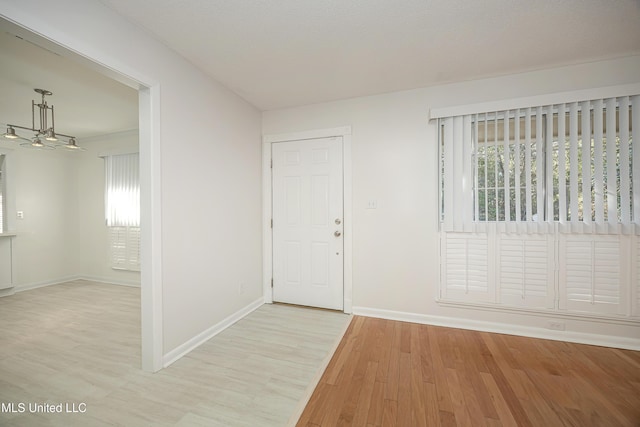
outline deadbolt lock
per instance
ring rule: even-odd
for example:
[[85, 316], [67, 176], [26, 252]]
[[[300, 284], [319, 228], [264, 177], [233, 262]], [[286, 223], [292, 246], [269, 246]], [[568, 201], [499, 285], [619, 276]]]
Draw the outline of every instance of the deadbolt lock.
[[335, 219], [335, 224], [338, 225], [342, 224], [341, 223], [341, 220], [338, 218]]

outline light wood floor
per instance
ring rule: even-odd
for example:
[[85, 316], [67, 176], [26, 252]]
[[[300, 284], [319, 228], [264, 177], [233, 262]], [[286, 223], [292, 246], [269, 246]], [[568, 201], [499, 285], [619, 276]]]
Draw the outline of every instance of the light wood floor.
[[542, 426], [640, 426], [640, 352], [407, 323], [355, 316], [299, 421], [298, 426], [334, 426], [338, 425], [369, 426]]
[[0, 403], [52, 403], [86, 404], [86, 413], [65, 414], [47, 413], [0, 413], [0, 426], [102, 426], [111, 425], [134, 426], [284, 426], [295, 411], [310, 382], [341, 336], [350, 318], [340, 313], [278, 305], [265, 305], [159, 373], [151, 374], [140, 371], [140, 308], [139, 289], [79, 281], [19, 293], [0, 300]]

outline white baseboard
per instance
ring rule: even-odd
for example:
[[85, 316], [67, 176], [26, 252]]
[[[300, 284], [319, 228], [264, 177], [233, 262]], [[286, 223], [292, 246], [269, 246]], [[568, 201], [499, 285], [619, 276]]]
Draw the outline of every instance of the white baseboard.
[[5, 288], [0, 290], [0, 297], [10, 296], [11, 295], [15, 294], [15, 288], [13, 287], [9, 287], [11, 288]]
[[20, 285], [13, 288], [14, 292], [21, 292], [35, 289], [64, 283], [79, 280], [85, 280], [105, 284], [134, 287], [140, 287], [140, 283], [135, 281], [114, 280], [110, 278], [99, 277], [95, 276], [73, 275], [51, 280], [39, 282], [34, 282]]
[[577, 343], [640, 351], [640, 339], [627, 337], [593, 334], [570, 331], [557, 331], [540, 328], [503, 323], [481, 321], [441, 316], [436, 316], [363, 307], [353, 307], [353, 314], [357, 315], [430, 325], [497, 333]]
[[163, 368], [167, 367], [208, 340], [257, 309], [264, 304], [264, 298], [262, 296], [258, 299], [209, 328], [164, 355], [163, 360]]
[[85, 280], [102, 283], [102, 284], [106, 284], [122, 286], [134, 287], [141, 288], [140, 280], [125, 280], [109, 278], [105, 277], [94, 276], [80, 275], [79, 279]]
[[83, 278], [80, 276], [74, 275], [72, 276], [66, 276], [61, 278], [55, 279], [39, 282], [35, 282], [24, 284], [19, 285], [14, 288], [16, 292], [21, 292], [48, 286], [56, 285], [76, 280]]

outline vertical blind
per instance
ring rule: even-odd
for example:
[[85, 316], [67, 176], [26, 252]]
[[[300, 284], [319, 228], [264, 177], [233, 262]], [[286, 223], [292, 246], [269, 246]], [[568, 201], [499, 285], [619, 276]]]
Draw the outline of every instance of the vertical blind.
[[106, 186], [105, 193], [106, 221], [108, 226], [117, 226], [140, 227], [140, 194], [139, 171], [139, 155], [135, 153], [133, 154], [115, 155], [105, 157], [105, 169], [106, 173], [105, 180]]
[[447, 117], [439, 119], [441, 160], [441, 217], [443, 230], [462, 232], [483, 231], [490, 222], [501, 232], [543, 232], [558, 229], [563, 232], [634, 233], [640, 229], [640, 147], [634, 151], [634, 142], [640, 138], [640, 95], [619, 97]]

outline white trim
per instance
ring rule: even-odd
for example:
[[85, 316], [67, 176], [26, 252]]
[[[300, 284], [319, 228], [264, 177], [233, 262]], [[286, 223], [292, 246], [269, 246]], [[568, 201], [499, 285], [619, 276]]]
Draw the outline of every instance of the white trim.
[[632, 326], [640, 326], [640, 319], [626, 316], [615, 317], [589, 313], [569, 312], [561, 310], [551, 309], [547, 310], [503, 305], [473, 303], [441, 299], [436, 301], [440, 306], [467, 309], [471, 309], [501, 313], [508, 313], [524, 315], [532, 315], [542, 317], [562, 318], [580, 321], [589, 321], [599, 323], [605, 323]]
[[271, 286], [273, 262], [272, 231], [271, 227], [272, 211], [272, 171], [271, 166], [272, 156], [271, 143], [333, 137], [342, 137], [343, 145], [343, 178], [344, 240], [343, 301], [343, 311], [348, 314], [352, 312], [353, 291], [352, 276], [353, 267], [352, 260], [353, 243], [352, 238], [353, 234], [352, 211], [352, 157], [351, 125], [335, 128], [321, 129], [290, 133], [266, 135], [263, 136], [262, 154], [263, 158], [262, 164], [263, 170], [262, 178], [263, 182], [262, 190], [263, 212], [263, 287], [264, 303], [273, 303], [273, 294]]
[[27, 291], [44, 287], [66, 283], [81, 279], [82, 277], [78, 275], [72, 275], [44, 281], [33, 282], [19, 285], [17, 285], [13, 288], [16, 293]]
[[288, 427], [292, 427], [296, 426], [314, 391], [337, 349], [351, 323], [353, 320], [353, 316], [350, 316], [350, 320], [346, 323], [333, 344], [322, 361], [318, 369], [309, 383], [303, 395], [299, 401], [293, 413], [286, 424]]
[[163, 342], [163, 311], [162, 296], [163, 292], [162, 273], [162, 195], [161, 138], [160, 84], [139, 88], [139, 144], [140, 156], [141, 238], [141, 325], [142, 369], [149, 372], [155, 372], [162, 369], [164, 357]]
[[15, 293], [23, 292], [45, 287], [81, 280], [102, 284], [118, 286], [122, 286], [139, 288], [141, 287], [139, 282], [128, 280], [120, 280], [95, 276], [79, 275], [72, 275], [55, 279], [18, 285], [12, 288]]
[[344, 256], [343, 273], [344, 279], [343, 288], [344, 296], [343, 309], [345, 313], [352, 313], [353, 297], [353, 232], [352, 187], [352, 152], [351, 127], [343, 128], [342, 138], [343, 136], [343, 188], [344, 230], [345, 230], [343, 243]]
[[273, 295], [271, 286], [271, 282], [273, 277], [273, 267], [272, 258], [273, 254], [271, 225], [272, 213], [272, 183], [271, 162], [272, 156], [271, 147], [271, 143], [263, 142], [262, 147], [262, 204], [263, 208], [262, 217], [262, 225], [263, 281], [263, 295], [265, 303], [273, 303]]
[[76, 38], [61, 30], [62, 26], [55, 26], [41, 14], [33, 14], [14, 5], [9, 2], [3, 1], [0, 16], [7, 22], [1, 22], [0, 26], [3, 30], [7, 30], [11, 33], [66, 58], [71, 58], [77, 62], [110, 78], [134, 89], [139, 89], [139, 84], [146, 86], [152, 86], [157, 83], [156, 79], [133, 68], [115, 58], [102, 50], [96, 49], [92, 46], [87, 44], [85, 40]]
[[10, 288], [1, 289], [0, 292], [0, 298], [10, 296], [15, 294], [15, 292], [16, 292], [14, 287], [12, 287]]
[[93, 276], [80, 275], [78, 276], [68, 276], [61, 278], [48, 281], [34, 282], [31, 283], [0, 290], [0, 297], [9, 296], [13, 294], [45, 287], [57, 285], [81, 280], [93, 282], [100, 284], [138, 288], [141, 287], [139, 282], [123, 280], [116, 280], [109, 278], [104, 278]]
[[[426, 315], [417, 313], [403, 312], [363, 307], [353, 307], [353, 314], [357, 315], [430, 325], [504, 334], [569, 342], [618, 348], [640, 351], [640, 339], [634, 338], [566, 331], [557, 331], [540, 328], [503, 323], [482, 321], [441, 316]], [[548, 318], [558, 317], [550, 313]]]
[[640, 94], [640, 83], [603, 87], [590, 89], [556, 93], [526, 97], [501, 100], [465, 105], [436, 108], [431, 108], [429, 112], [429, 120], [440, 118], [466, 115], [471, 114], [515, 109], [520, 108], [576, 102], [595, 99], [600, 99], [623, 96]]
[[182, 357], [232, 325], [257, 309], [265, 303], [262, 297], [227, 317], [221, 321], [195, 336], [164, 355], [163, 365], [164, 369]]
[[141, 284], [139, 280], [126, 280], [110, 278], [106, 277], [82, 275], [78, 277], [78, 280], [84, 280], [101, 283], [101, 284], [105, 284], [117, 286], [124, 286], [128, 287], [141, 288]]
[[334, 128], [320, 129], [303, 131], [288, 133], [264, 135], [263, 140], [264, 143], [268, 143], [314, 139], [331, 137], [351, 135], [351, 126], [343, 126]]

